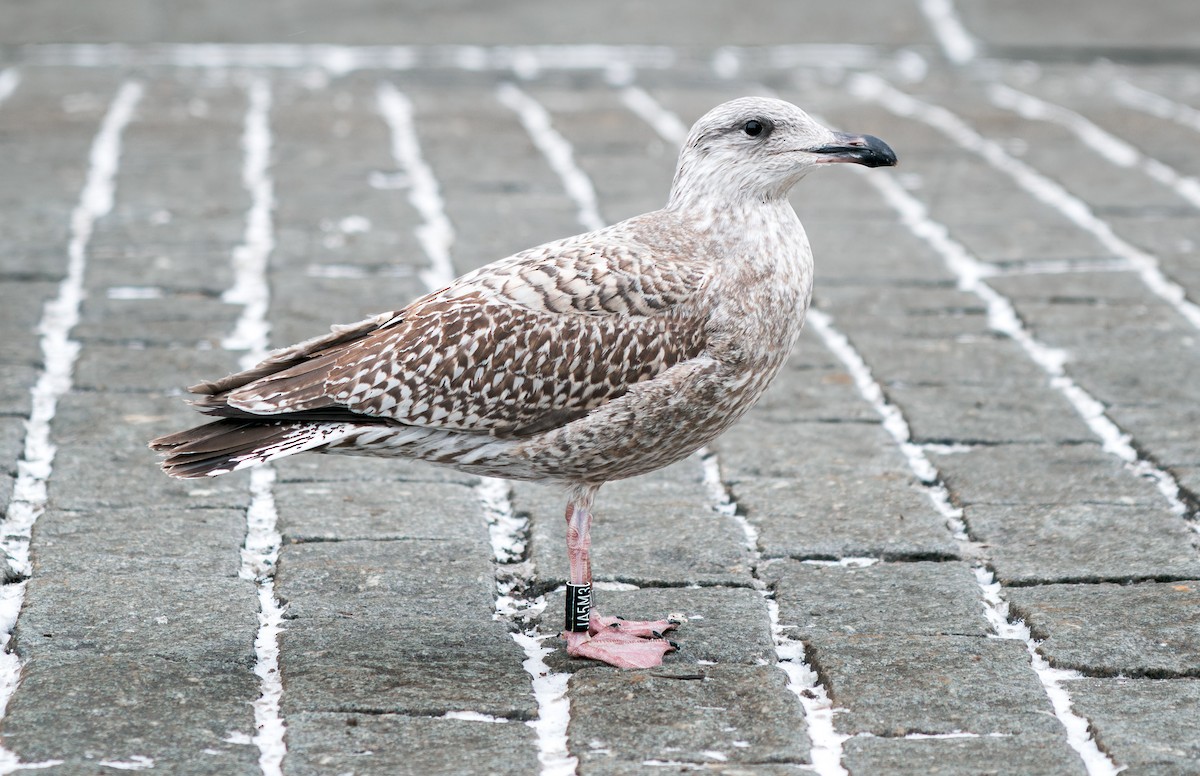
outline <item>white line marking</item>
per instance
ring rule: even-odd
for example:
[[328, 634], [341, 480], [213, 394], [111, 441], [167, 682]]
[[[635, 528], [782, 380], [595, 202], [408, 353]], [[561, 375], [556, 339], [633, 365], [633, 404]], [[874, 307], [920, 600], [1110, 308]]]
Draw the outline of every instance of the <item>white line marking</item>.
[[20, 78], [19, 71], [14, 66], [0, 71], [0, 103], [4, 102], [14, 93], [20, 82]]
[[126, 760], [102, 760], [97, 763], [100, 766], [120, 770], [135, 771], [153, 769], [155, 762], [152, 758], [142, 755], [135, 755]]
[[[101, 68], [173, 67], [221, 70], [259, 68], [290, 70], [317, 70], [334, 77], [365, 70], [404, 71], [419, 69], [451, 69], [475, 72], [539, 73], [549, 71], [595, 71], [662, 70], [689, 65], [683, 54], [673, 47], [649, 45], [563, 44], [508, 46], [445, 45], [411, 46], [300, 44], [234, 44], [194, 43], [112, 44], [32, 44], [15, 48], [20, 63], [41, 66]], [[908, 49], [887, 54], [872, 46], [835, 44], [786, 44], [773, 46], [724, 46], [713, 52], [721, 60], [774, 70], [813, 69], [882, 69], [903, 74], [927, 69], [918, 54]]]
[[1008, 175], [1020, 186], [1040, 201], [1052, 207], [1080, 228], [1092, 235], [1108, 250], [1129, 262], [1147, 287], [1170, 305], [1194, 327], [1200, 328], [1200, 306], [1188, 299], [1184, 288], [1162, 272], [1155, 257], [1117, 236], [1108, 223], [1095, 215], [1088, 205], [1056, 182], [1005, 151], [1001, 145], [982, 136], [962, 119], [947, 109], [918, 99], [897, 89], [877, 75], [858, 74], [852, 77], [850, 84], [852, 93], [861, 98], [872, 100], [897, 115], [915, 119], [937, 129], [965, 149], [981, 157], [996, 169]]
[[624, 105], [656, 131], [664, 140], [677, 146], [681, 146], [690, 130], [674, 112], [666, 110], [645, 90], [635, 85], [630, 85], [620, 90], [619, 95]]
[[472, 711], [450, 711], [441, 716], [442, 719], [447, 719], [467, 721], [472, 721], [497, 724], [506, 724], [511, 721], [508, 719], [494, 716]]
[[[97, 222], [112, 210], [123, 135], [144, 92], [141, 83], [128, 80], [121, 85], [101, 123], [90, 150], [86, 181], [70, 218], [66, 273], [56, 297], [46, 302], [38, 328], [44, 365], [31, 391], [31, 413], [28, 420], [22, 458], [17, 463], [17, 478], [0, 530], [0, 546], [7, 555], [13, 571], [27, 578], [32, 572], [30, 541], [32, 528], [47, 506], [48, 490], [56, 449], [51, 437], [51, 427], [59, 400], [70, 391], [80, 344], [70, 338], [79, 316], [85, 293], [84, 285], [89, 244]], [[23, 664], [12, 648], [11, 637], [25, 597], [26, 581], [0, 586], [0, 718], [19, 685]], [[0, 774], [31, 766], [22, 764], [14, 753], [0, 747]]]
[[501, 103], [516, 113], [531, 139], [561, 180], [566, 191], [578, 208], [578, 220], [587, 230], [598, 230], [606, 225], [600, 213], [594, 188], [589, 178], [576, 164], [571, 144], [553, 127], [550, 115], [540, 103], [513, 84], [507, 82], [498, 86], [496, 94]]
[[245, 118], [242, 141], [243, 152], [242, 183], [251, 197], [242, 243], [233, 249], [231, 257], [235, 283], [221, 295], [224, 302], [242, 305], [243, 309], [232, 333], [221, 342], [225, 349], [249, 351], [239, 360], [242, 369], [252, 368], [266, 356], [270, 327], [267, 317], [270, 293], [266, 272], [269, 258], [275, 246], [272, 219], [272, 211], [275, 205], [273, 184], [268, 174], [271, 149], [269, 118], [271, 96], [268, 82], [258, 77], [249, 84], [249, 106]]
[[538, 710], [538, 719], [526, 723], [536, 731], [541, 776], [569, 776], [575, 773], [579, 760], [569, 752], [570, 700], [567, 693], [570, 673], [554, 673], [544, 661], [545, 657], [555, 651], [553, 647], [542, 646], [544, 641], [556, 638], [556, 634], [541, 634], [532, 623], [546, 607], [544, 595], [532, 600], [518, 592], [532, 581], [532, 568], [529, 562], [521, 560], [526, 552], [527, 521], [515, 515], [511, 501], [511, 483], [501, 479], [483, 478], [475, 490], [488, 523], [497, 571], [496, 617], [510, 622], [520, 630], [511, 636], [527, 655], [522, 665], [529, 675]]
[[[273, 182], [270, 176], [272, 138], [270, 126], [271, 94], [269, 82], [258, 77], [250, 82], [242, 140], [243, 158], [242, 181], [251, 199], [242, 243], [233, 250], [234, 284], [222, 297], [224, 301], [244, 305], [233, 334], [222, 343], [226, 349], [249, 351], [239, 360], [243, 369], [251, 368], [267, 356], [269, 325], [266, 317], [271, 298], [267, 274], [269, 259], [275, 245], [273, 218], [275, 203]], [[267, 464], [251, 470], [250, 499], [246, 517], [247, 531], [241, 554], [240, 577], [255, 583], [259, 607], [259, 625], [255, 640], [256, 664], [253, 672], [259, 677], [260, 697], [253, 702], [256, 730], [253, 740], [259, 751], [259, 764], [264, 776], [280, 776], [286, 751], [286, 724], [281, 714], [282, 683], [279, 671], [279, 636], [283, 628], [284, 609], [275, 594], [275, 571], [282, 539], [277, 529], [278, 516], [272, 491], [276, 472]]]
[[948, 60], [956, 65], [963, 65], [975, 59], [978, 53], [978, 45], [975, 39], [966, 29], [958, 15], [952, 0], [921, 0], [919, 6], [930, 25], [938, 42]]
[[1015, 112], [1028, 119], [1053, 123], [1068, 129], [1082, 142], [1113, 164], [1125, 168], [1139, 167], [1152, 179], [1170, 189], [1194, 207], [1200, 208], [1200, 180], [1183, 174], [1160, 160], [1146, 155], [1133, 145], [1107, 131], [1077, 112], [1002, 84], [993, 84], [988, 91], [991, 101], [999, 107]]
[[1171, 121], [1194, 130], [1200, 133], [1200, 110], [1186, 104], [1175, 101], [1122, 80], [1116, 80], [1111, 83], [1112, 92], [1116, 99], [1126, 106], [1159, 118]]
[[992, 573], [981, 567], [975, 567], [975, 576], [983, 592], [985, 615], [999, 637], [1024, 642], [1033, 667], [1054, 710], [1055, 715], [1067, 732], [1068, 743], [1081, 757], [1089, 776], [1114, 776], [1122, 770], [1098, 745], [1091, 731], [1089, 721], [1074, 711], [1069, 692], [1062, 686], [1063, 682], [1083, 678], [1079, 672], [1053, 668], [1037, 650], [1039, 645], [1024, 622], [1010, 620], [1008, 603], [1003, 599], [1001, 585], [994, 580]]
[[438, 290], [454, 280], [454, 272], [451, 257], [451, 249], [454, 239], [453, 227], [446, 216], [439, 185], [429, 165], [423, 158], [413, 120], [412, 102], [388, 82], [380, 85], [377, 92], [378, 107], [390, 130], [392, 155], [409, 178], [409, 200], [424, 222], [414, 231], [431, 266], [418, 275], [429, 291]]

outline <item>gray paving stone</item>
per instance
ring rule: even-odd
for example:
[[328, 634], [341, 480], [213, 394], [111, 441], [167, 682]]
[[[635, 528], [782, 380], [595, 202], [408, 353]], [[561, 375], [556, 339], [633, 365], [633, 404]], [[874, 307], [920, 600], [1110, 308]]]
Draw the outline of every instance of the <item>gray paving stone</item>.
[[[671, 669], [698, 665], [702, 661], [721, 664], [762, 665], [776, 660], [768, 612], [762, 594], [752, 590], [715, 587], [693, 588], [648, 588], [637, 590], [609, 590], [601, 588], [593, 590], [598, 613], [636, 620], [656, 620], [672, 615], [681, 620], [680, 626], [666, 636], [679, 645], [679, 650], [666, 656], [664, 664]], [[563, 629], [564, 595], [558, 591], [546, 595], [547, 604], [539, 620], [539, 630], [543, 633], [554, 633]], [[555, 671], [580, 671], [597, 667], [593, 662], [568, 658], [565, 653], [565, 641], [546, 642], [558, 650], [545, 660]]]
[[585, 772], [589, 776], [638, 776], [645, 773], [652, 768], [652, 773], [683, 774], [699, 770], [720, 776], [803, 776], [812, 772], [811, 764], [745, 763], [729, 763], [707, 762], [702, 765], [687, 762], [650, 760], [639, 762], [598, 758], [590, 764]]
[[1148, 482], [1125, 470], [1120, 461], [1093, 444], [1066, 446], [1014, 445], [976, 447], [964, 452], [930, 452], [928, 456], [941, 473], [954, 498], [966, 507], [981, 504], [1035, 506], [1098, 504], [1160, 508], [1165, 504], [1162, 495]]
[[1087, 771], [1082, 761], [1061, 736], [1016, 733], [1011, 735], [962, 738], [918, 738], [856, 737], [843, 744], [843, 764], [852, 776], [887, 773], [897, 776], [999, 776], [1003, 774], [1037, 774], [1047, 776], [1083, 776]]
[[1106, 414], [1121, 428], [1136, 434], [1136, 442], [1139, 449], [1147, 452], [1157, 464], [1173, 471], [1200, 464], [1200, 447], [1193, 429], [1200, 427], [1200, 406], [1193, 402], [1158, 403], [1152, 406], [1116, 404], [1109, 407]]
[[258, 625], [251, 584], [237, 577], [245, 526], [244, 514], [236, 510], [206, 509], [173, 511], [140, 508], [120, 510], [107, 509], [78, 513], [51, 510], [38, 519], [31, 548], [33, 575], [27, 587], [22, 615], [14, 632], [18, 653], [34, 657], [48, 653], [154, 655], [167, 659], [186, 660], [205, 655], [249, 670], [253, 665], [253, 635]]
[[[37, 327], [43, 315], [45, 302], [58, 294], [58, 284], [45, 281], [12, 279], [0, 277], [3, 284], [2, 304], [0, 304], [0, 329], [7, 334], [0, 342], [0, 361], [6, 374], [13, 365], [38, 366], [43, 361]], [[1, 406], [9, 402], [1, 400]]]
[[791, 637], [802, 640], [826, 636], [937, 635], [987, 636], [991, 631], [984, 617], [980, 591], [971, 568], [966, 563], [950, 562], [883, 563], [861, 568], [811, 565], [788, 560], [770, 562], [759, 574], [773, 590], [779, 606], [779, 618]]
[[893, 738], [910, 734], [945, 734], [952, 733], [1061, 735], [1061, 728], [1031, 666], [1024, 643], [968, 636], [904, 636], [889, 634], [881, 636], [819, 636], [809, 642], [809, 659], [830, 689], [834, 707], [846, 710], [834, 716], [837, 732], [852, 735], [866, 733]]
[[[594, 508], [592, 564], [595, 579], [641, 585], [750, 585], [752, 556], [745, 547], [743, 534], [734, 521], [714, 511], [704, 481], [700, 463], [693, 458], [651, 475], [607, 484], [599, 493]], [[542, 590], [567, 582], [567, 561], [564, 514], [566, 499], [561, 489], [518, 484], [514, 484], [513, 505], [516, 512], [530, 515], [531, 525], [530, 551]]]
[[[83, 187], [88, 150], [99, 124], [114, 82], [111, 74], [32, 71], [25, 74], [20, 85], [0, 109], [0, 153], [6, 161], [0, 174], [0, 206], [5, 214], [5, 249], [0, 257], [0, 278], [9, 281], [57, 282], [65, 273], [71, 209], [76, 205]], [[64, 99], [69, 95], [76, 97], [69, 104], [72, 110], [64, 110]]]
[[977, 505], [966, 508], [965, 518], [973, 538], [988, 545], [989, 564], [1003, 584], [1027, 585], [1054, 582], [1118, 582], [1159, 577], [1200, 577], [1200, 557], [1196, 552], [1194, 535], [1183, 520], [1164, 509], [1080, 503], [1049, 506], [1005, 506]]
[[1172, 474], [1176, 479], [1187, 494], [1190, 494], [1191, 501], [1195, 503], [1200, 492], [1200, 466], [1175, 466], [1170, 469]]
[[[188, 386], [223, 376], [236, 370], [237, 364], [226, 351], [188, 347], [142, 347], [140, 343], [114, 345], [93, 343], [82, 351], [76, 363], [74, 385], [76, 390], [134, 394], [180, 392]], [[126, 400], [135, 406], [139, 399], [131, 397]]]
[[444, 776], [517, 776], [537, 772], [538, 766], [535, 732], [529, 726], [516, 722], [483, 722], [470, 720], [414, 717], [389, 714], [373, 715], [302, 712], [288, 718], [288, 752], [283, 771], [293, 776], [351, 773], [361, 776], [383, 775]]
[[[894, 45], [915, 40], [929, 43], [929, 34], [917, 9], [897, 10], [889, 25], [864, 26], [822, 7], [805, 9], [804, 24], [764, 25], [761, 20], [777, 10], [772, 4], [758, 0], [734, 12], [722, 3], [708, 1], [697, 6], [677, 0], [649, 8], [630, 2], [605, 12], [592, 8], [566, 14], [544, 3], [525, 0], [502, 12], [485, 9], [476, 14], [464, 14], [458, 9], [445, 9], [424, 16], [407, 7], [404, 12], [356, 14], [348, 17], [310, 0], [293, 4], [285, 21], [264, 9], [240, 16], [241, 6], [226, 0], [200, 10], [184, 5], [164, 7], [142, 0], [124, 0], [108, 12], [71, 16], [66, 9], [16, 9], [12, 30], [4, 30], [4, 43], [26, 43], [46, 40], [72, 42], [223, 41], [258, 42], [265, 38], [309, 43], [384, 44], [412, 43], [527, 44], [533, 39], [558, 42], [594, 43], [600, 30], [604, 40], [634, 44], [714, 48], [732, 41], [794, 43], [798, 40], [824, 43], [832, 39], [863, 45]], [[868, 6], [880, 13], [893, 9], [891, 5], [875, 0]], [[62, 28], [63, 13], [78, 23], [73, 28]], [[614, 13], [622, 13], [620, 23], [614, 24]], [[695, 20], [680, 26], [679, 18]]]
[[22, 679], [22, 691], [13, 698], [5, 716], [5, 746], [27, 763], [63, 760], [51, 773], [109, 773], [123, 769], [115, 763], [146, 767], [146, 757], [156, 769], [177, 774], [259, 774], [258, 749], [249, 742], [256, 721], [249, 701], [258, 695], [258, 680], [246, 666], [233, 667], [200, 653], [184, 660], [145, 655], [50, 654], [33, 657], [26, 664]]
[[488, 534], [477, 496], [471, 488], [458, 484], [394, 482], [360, 484], [352, 482], [324, 483], [277, 483], [273, 491], [277, 508], [282, 517], [279, 527], [286, 543], [357, 539], [382, 540], [448, 540], [473, 541], [482, 551], [487, 549]]
[[607, 221], [614, 222], [660, 208], [665, 204], [673, 176], [677, 154], [676, 149], [663, 143], [653, 128], [622, 105], [618, 95], [598, 90], [597, 99], [579, 100], [579, 83], [571, 85], [547, 87], [530, 86], [530, 92], [553, 114], [556, 128], [571, 142], [576, 162], [592, 181], [599, 201], [604, 203], [604, 216]]
[[[51, 505], [66, 510], [89, 510], [97, 508], [166, 507], [244, 508], [249, 502], [247, 474], [242, 473], [200, 480], [181, 480], [166, 478], [157, 465], [158, 456], [147, 448], [149, 439], [184, 428], [200, 419], [179, 397], [150, 394], [129, 394], [73, 393], [61, 398], [53, 425], [54, 441], [57, 446], [53, 474], [48, 488]], [[97, 418], [112, 419], [98, 424]]]
[[[92, 575], [67, 568], [61, 577], [48, 576], [58, 569], [38, 565], [28, 585], [24, 609], [15, 633], [18, 653], [29, 658], [55, 654], [150, 656], [184, 662], [206, 657], [226, 670], [252, 671], [254, 664], [254, 638], [257, 608], [250, 582], [235, 578], [193, 573], [184, 581], [175, 563], [141, 572], [112, 568], [120, 564], [97, 564]], [[247, 694], [245, 702], [252, 700], [256, 693]]]
[[[274, 138], [272, 175], [278, 190], [290, 194], [280, 198], [273, 214], [278, 235], [271, 262], [277, 268], [272, 281], [272, 341], [281, 345], [323, 334], [331, 323], [350, 323], [376, 313], [399, 309], [425, 290], [417, 273], [429, 264], [414, 231], [420, 222], [404, 191], [382, 190], [369, 185], [372, 174], [395, 172], [387, 126], [379, 115], [374, 93], [377, 79], [359, 83], [357, 78], [339, 88], [315, 91], [292, 84], [279, 89], [271, 115]], [[364, 278], [330, 277], [322, 267], [362, 268]], [[313, 180], [337, 181], [335, 186], [311, 186]], [[377, 267], [373, 277], [365, 271]]]
[[1200, 744], [1189, 721], [1200, 703], [1200, 681], [1193, 679], [1158, 680], [1121, 678], [1105, 679], [1088, 678], [1071, 682], [1068, 687], [1075, 710], [1088, 719], [1101, 746], [1125, 769], [1121, 773], [1174, 775], [1193, 774], [1200, 770]]
[[1049, 585], [1030, 588], [1011, 588], [1006, 592], [1013, 617], [1024, 619], [1040, 643], [1039, 650], [1056, 667], [1073, 669], [1092, 676], [1145, 676], [1154, 678], [1200, 675], [1200, 581], [1180, 581], [1163, 583], [1074, 585]]
[[[1051, 59], [1091, 58], [1100, 51], [1119, 52], [1166, 50], [1197, 46], [1196, 32], [1186, 21], [1185, 10], [1172, 3], [1158, 0], [1143, 8], [1141, 13], [1127, 13], [1128, 7], [1114, 0], [1105, 0], [1093, 7], [1093, 13], [1082, 19], [1065, 8], [1049, 8], [1027, 0], [999, 8], [980, 0], [964, 0], [960, 12], [969, 28], [981, 31], [990, 50], [997, 53], [1008, 52], [1020, 56], [1035, 50], [1046, 50]], [[1110, 23], [1116, 19], [1123, 20], [1118, 26]]]
[[[835, 285], [824, 288], [819, 297], [824, 310], [828, 310], [839, 326], [864, 354], [873, 369], [880, 369], [884, 379], [903, 379], [909, 382], [988, 381], [990, 372], [1008, 376], [1023, 371], [1031, 374], [1036, 370], [1012, 357], [1014, 346], [989, 329], [984, 305], [977, 297], [955, 287], [954, 275], [943, 272], [932, 282], [888, 287], [875, 284]], [[894, 348], [923, 348], [927, 359], [915, 363]]]
[[1067, 400], [1056, 392], [1048, 389], [1047, 380], [1038, 379], [1004, 386], [962, 385], [888, 385], [888, 397], [903, 413], [910, 426], [913, 441], [919, 444], [987, 444], [1051, 442], [1056, 443], [1079, 443], [1092, 441], [1095, 437]]
[[287, 624], [280, 641], [285, 714], [302, 711], [331, 711], [436, 715], [455, 710], [469, 710], [499, 716], [529, 719], [536, 709], [522, 665], [525, 656], [503, 624], [493, 620], [495, 586], [491, 561], [476, 541], [338, 541], [286, 546], [281, 554], [276, 585], [278, 598], [287, 604]]
[[3, 470], [0, 474], [0, 503], [7, 508], [11, 500], [17, 474], [17, 462], [23, 455], [26, 433], [25, 421], [19, 418], [0, 417], [0, 462], [3, 462]]
[[[614, 671], [592, 670], [577, 673], [571, 678], [572, 718], [568, 731], [572, 753], [579, 757], [582, 772], [591, 772], [594, 765], [603, 774], [605, 765], [622, 761], [645, 764], [646, 760], [693, 763], [808, 763], [810, 746], [799, 701], [786, 687], [786, 675], [774, 667], [706, 666], [701, 670], [676, 677], [665, 671]], [[774, 721], [769, 725], [760, 724], [765, 718]]]
[[765, 558], [779, 557], [832, 559], [859, 556], [912, 559], [958, 557], [958, 548], [943, 520], [914, 482], [910, 470], [886, 432], [878, 424], [765, 424], [745, 419], [711, 446], [720, 454], [722, 476], [747, 519], [759, 530], [759, 546]]
[[746, 416], [748, 422], [784, 423], [803, 421], [878, 423], [879, 416], [872, 406], [862, 398], [855, 385], [853, 378], [839, 361], [827, 351], [811, 328], [807, 328], [780, 373], [765, 394]]
[[[147, 354], [159, 354], [159, 348], [171, 346], [186, 351], [203, 348], [220, 351], [222, 339], [234, 330], [241, 307], [197, 294], [178, 295], [174, 294], [162, 298], [134, 299], [121, 298], [126, 288], [113, 286], [104, 290], [105, 296], [89, 300], [86, 319], [73, 330], [73, 337], [91, 348], [93, 343], [144, 347]], [[155, 291], [154, 287], [134, 286], [130, 284], [130, 293], [144, 287]], [[177, 381], [187, 378], [176, 374]]]
[[0, 415], [19, 416], [26, 416], [30, 413], [31, 403], [30, 391], [35, 384], [39, 376], [39, 370], [35, 365], [17, 364], [11, 364], [0, 367]]

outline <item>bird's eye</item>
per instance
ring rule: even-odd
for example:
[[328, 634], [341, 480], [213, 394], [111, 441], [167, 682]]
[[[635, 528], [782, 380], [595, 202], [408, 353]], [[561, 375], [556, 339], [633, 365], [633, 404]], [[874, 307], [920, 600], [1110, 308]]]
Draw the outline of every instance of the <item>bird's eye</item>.
[[749, 120], [743, 126], [743, 130], [748, 136], [755, 137], [761, 134], [764, 129], [763, 123], [757, 120]]

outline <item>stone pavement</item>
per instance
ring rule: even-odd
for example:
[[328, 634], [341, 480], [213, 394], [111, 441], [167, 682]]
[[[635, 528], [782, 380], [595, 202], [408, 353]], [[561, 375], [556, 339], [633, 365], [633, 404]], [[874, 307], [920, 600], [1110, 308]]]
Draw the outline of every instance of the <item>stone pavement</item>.
[[[57, 775], [146, 770], [175, 774], [630, 774], [702, 771], [726, 774], [1200, 774], [1200, 442], [1200, 77], [1200, 27], [1190, 3], [858, 2], [852, 12], [827, 3], [623, 3], [566, 11], [539, 0], [478, 12], [364, 8], [311, 2], [171, 4], [130, 1], [102, 5], [0, 3], [0, 501], [12, 574], [0, 591], [0, 619], [11, 636], [0, 670], [0, 772], [36, 767]], [[547, 487], [497, 483], [409, 462], [297, 456], [259, 474], [180, 483], [160, 474], [145, 440], [195, 422], [180, 388], [234, 370], [248, 349], [287, 344], [404, 303], [448, 278], [521, 248], [662, 206], [682, 127], [721, 100], [748, 93], [777, 93], [842, 128], [882, 135], [902, 158], [898, 170], [830, 170], [799, 185], [793, 198], [818, 256], [815, 313], [785, 372], [760, 406], [702, 456], [601, 490], [595, 539], [603, 609], [629, 616], [683, 614], [678, 651], [659, 670], [619, 671], [567, 659], [557, 647], [565, 566], [561, 495]]]

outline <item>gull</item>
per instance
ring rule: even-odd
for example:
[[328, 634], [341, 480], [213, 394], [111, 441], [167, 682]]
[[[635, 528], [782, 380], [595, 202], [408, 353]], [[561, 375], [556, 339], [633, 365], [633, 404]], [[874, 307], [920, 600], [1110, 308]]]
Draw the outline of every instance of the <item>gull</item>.
[[216, 476], [302, 452], [412, 458], [484, 476], [559, 484], [567, 490], [566, 523], [569, 573], [564, 635], [569, 655], [627, 668], [656, 666], [677, 646], [662, 635], [680, 624], [670, 619], [634, 622], [593, 612], [590, 529], [595, 496], [603, 483], [653, 471], [685, 458], [720, 435], [753, 406], [779, 371], [801, 332], [813, 287], [813, 259], [807, 236], [786, 195], [807, 174], [827, 164], [850, 163], [874, 167], [896, 165], [896, 154], [878, 137], [832, 131], [791, 103], [749, 96], [718, 105], [695, 123], [683, 145], [666, 207], [594, 231], [548, 243], [486, 265], [407, 305], [274, 352], [254, 368], [191, 387], [197, 410], [218, 420], [151, 441], [151, 448], [166, 454], [161, 466], [172, 477]]

